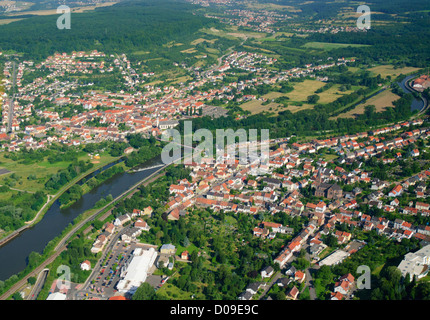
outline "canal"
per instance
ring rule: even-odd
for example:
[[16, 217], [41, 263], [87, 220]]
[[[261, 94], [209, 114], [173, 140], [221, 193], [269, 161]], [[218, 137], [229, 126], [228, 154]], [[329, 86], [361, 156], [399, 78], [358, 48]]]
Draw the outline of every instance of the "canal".
[[[399, 85], [403, 91], [403, 92], [408, 93], [412, 93], [412, 92], [406, 85], [407, 82], [411, 79], [415, 77], [417, 75], [411, 75], [406, 77], [400, 82], [398, 82]], [[414, 98], [411, 104], [411, 111], [417, 110], [420, 111], [424, 106], [424, 101], [422, 100], [418, 100], [415, 98]]]
[[[94, 207], [95, 203], [105, 196], [112, 195], [114, 199], [140, 181], [146, 178], [156, 171], [161, 167], [154, 167], [162, 164], [161, 157], [157, 157], [144, 163], [131, 172], [125, 172], [117, 174], [98, 186], [88, 193], [84, 194], [80, 199], [68, 208], [60, 209], [60, 204], [57, 200], [48, 210], [40, 222], [22, 232], [0, 248], [0, 280], [4, 281], [11, 276], [24, 270], [27, 265], [29, 254], [33, 251], [41, 253], [49, 241], [60, 235], [63, 230], [77, 217], [84, 212]], [[111, 166], [109, 164], [105, 169]]]

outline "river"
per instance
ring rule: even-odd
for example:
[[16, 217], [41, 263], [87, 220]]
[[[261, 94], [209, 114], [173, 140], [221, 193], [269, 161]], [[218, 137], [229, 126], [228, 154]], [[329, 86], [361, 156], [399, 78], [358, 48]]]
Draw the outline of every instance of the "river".
[[[79, 200], [69, 207], [61, 210], [58, 200], [51, 206], [43, 217], [42, 220], [32, 227], [25, 230], [0, 248], [0, 280], [6, 280], [11, 276], [24, 270], [27, 264], [29, 254], [33, 251], [41, 253], [49, 241], [60, 235], [63, 230], [77, 217], [84, 212], [94, 207], [95, 203], [102, 198], [110, 194], [115, 198], [134, 185], [161, 168], [154, 167], [162, 164], [161, 157], [157, 157], [138, 166], [136, 171], [120, 173], [112, 177], [88, 193], [83, 195]], [[149, 168], [146, 170], [140, 170], [140, 169]], [[104, 168], [112, 166], [109, 165]]]
[[[128, 172], [120, 173], [107, 180], [88, 193], [82, 196], [82, 198], [69, 207], [64, 209], [60, 209], [60, 205], [57, 200], [48, 210], [40, 222], [34, 226], [25, 230], [0, 248], [0, 280], [6, 280], [11, 276], [20, 272], [26, 267], [29, 254], [33, 251], [41, 253], [49, 241], [60, 235], [63, 230], [78, 216], [84, 212], [94, 207], [95, 203], [102, 198], [110, 194], [115, 198], [135, 184], [149, 176], [160, 168], [151, 168], [155, 166], [162, 164], [161, 158], [157, 157], [146, 162], [132, 172]], [[411, 110], [420, 110], [423, 106], [423, 101], [414, 99], [411, 105]], [[411, 92], [404, 84], [416, 75], [407, 76], [399, 85], [406, 94]], [[111, 166], [112, 164], [105, 167], [104, 169]], [[150, 168], [146, 170], [139, 169]]]
[[[415, 77], [417, 75], [411, 75], [406, 77], [400, 82], [398, 82], [399, 85], [403, 91], [403, 92], [407, 93], [411, 93], [413, 92], [406, 87], [406, 82]], [[419, 111], [424, 107], [424, 103], [422, 100], [418, 100], [415, 98], [414, 98], [411, 104], [411, 111], [417, 110]]]

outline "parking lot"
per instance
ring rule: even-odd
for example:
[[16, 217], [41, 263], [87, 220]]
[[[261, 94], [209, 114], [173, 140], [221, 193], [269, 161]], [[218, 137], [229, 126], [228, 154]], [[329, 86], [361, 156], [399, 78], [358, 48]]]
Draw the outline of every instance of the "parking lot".
[[95, 277], [89, 287], [90, 291], [103, 294], [105, 296], [109, 297], [114, 295], [117, 290], [115, 289], [116, 285], [120, 279], [121, 269], [123, 267], [131, 260], [133, 249], [134, 251], [133, 245], [127, 245], [122, 242], [117, 242], [114, 246], [111, 252], [107, 257], [106, 260], [101, 262], [102, 263], [100, 271], [93, 276]]
[[[111, 251], [107, 256], [105, 260], [100, 262], [98, 272], [94, 273], [87, 290], [80, 297], [87, 295], [88, 298], [107, 298], [115, 295], [117, 291], [116, 286], [121, 278], [121, 269], [127, 267], [133, 257], [133, 251], [138, 247], [146, 250], [151, 247], [140, 244], [132, 243], [126, 243], [122, 241], [118, 241], [113, 247]], [[152, 274], [156, 269], [154, 264], [149, 271], [146, 282], [147, 282], [156, 289], [160, 287], [162, 282], [162, 276]]]

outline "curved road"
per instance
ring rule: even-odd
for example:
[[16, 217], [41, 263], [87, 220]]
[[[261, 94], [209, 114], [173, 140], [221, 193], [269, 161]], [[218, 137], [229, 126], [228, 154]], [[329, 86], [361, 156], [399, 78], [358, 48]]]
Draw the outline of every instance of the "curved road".
[[28, 300], [36, 300], [39, 294], [43, 287], [49, 272], [49, 269], [44, 269], [39, 275], [35, 284], [30, 292], [29, 296], [25, 299]]
[[46, 268], [46, 266], [53, 262], [61, 253], [62, 251], [66, 250], [66, 246], [63, 246], [56, 252], [51, 256], [35, 269], [14, 285], [7, 291], [2, 295], [0, 296], [0, 300], [5, 300], [18, 290], [25, 285], [30, 277], [36, 277], [42, 270]]

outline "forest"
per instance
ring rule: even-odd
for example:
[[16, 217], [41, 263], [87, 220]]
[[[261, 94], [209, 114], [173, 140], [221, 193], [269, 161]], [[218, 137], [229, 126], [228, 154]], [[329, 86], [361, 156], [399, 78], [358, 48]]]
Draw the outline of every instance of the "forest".
[[33, 17], [5, 25], [0, 25], [0, 50], [7, 51], [11, 50], [17, 53], [23, 53], [23, 58], [30, 58], [37, 61], [57, 52], [90, 51], [95, 49], [108, 53], [129, 53], [141, 50], [146, 51], [172, 40], [187, 37], [208, 24], [211, 20], [201, 16], [193, 15], [190, 11], [193, 6], [185, 3], [169, 0], [148, 0], [142, 1], [124, 1], [113, 6], [98, 8], [91, 12], [71, 14], [71, 29], [58, 30], [56, 23], [59, 15]]
[[[333, 111], [336, 105], [345, 105], [353, 100], [354, 96], [349, 98], [345, 97], [339, 98], [335, 103], [327, 105], [317, 105], [314, 110], [304, 110], [293, 113], [289, 110], [279, 112], [278, 116], [273, 116], [261, 114], [252, 115], [246, 118], [237, 120], [230, 116], [214, 119], [207, 117], [197, 118], [193, 120], [193, 130], [204, 128], [214, 131], [223, 128], [230, 128], [235, 131], [241, 128], [246, 129], [270, 129], [270, 138], [274, 139], [294, 135], [300, 136], [321, 135], [326, 131], [332, 134], [353, 134], [359, 132], [366, 131], [371, 127], [395, 121], [400, 121], [408, 119], [412, 114], [410, 109], [411, 95], [406, 95], [395, 102], [396, 108], [388, 108], [384, 112], [377, 113], [372, 109], [355, 119], [351, 118], [339, 118], [335, 120], [329, 120], [330, 115], [327, 111]], [[184, 121], [180, 121], [179, 130], [184, 130]]]

